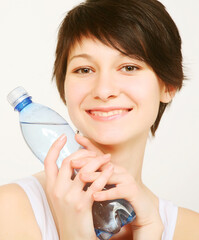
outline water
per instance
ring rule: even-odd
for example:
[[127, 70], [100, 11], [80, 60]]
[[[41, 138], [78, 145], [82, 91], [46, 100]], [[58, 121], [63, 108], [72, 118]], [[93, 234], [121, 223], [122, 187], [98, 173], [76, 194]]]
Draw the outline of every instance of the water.
[[67, 142], [61, 151], [59, 157], [57, 161], [57, 165], [59, 169], [63, 160], [63, 159], [70, 155], [72, 153], [78, 150], [81, 146], [76, 142], [74, 138], [75, 134], [71, 128], [67, 123], [63, 124], [39, 123], [34, 123], [20, 122], [22, 132], [25, 140], [32, 152], [36, 155], [39, 160], [43, 163], [46, 156], [51, 146], [58, 137], [65, 133], [67, 137]]

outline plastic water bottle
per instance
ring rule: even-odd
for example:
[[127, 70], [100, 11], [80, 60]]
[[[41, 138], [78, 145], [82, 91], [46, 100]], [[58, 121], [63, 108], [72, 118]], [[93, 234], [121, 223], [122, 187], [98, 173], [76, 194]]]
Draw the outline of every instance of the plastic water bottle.
[[[67, 142], [61, 151], [58, 159], [57, 160], [57, 165], [59, 169], [64, 158], [83, 147], [77, 143], [74, 138], [75, 134], [73, 130], [69, 125], [67, 121], [56, 112], [46, 106], [32, 102], [32, 98], [22, 87], [18, 87], [9, 93], [7, 98], [9, 102], [19, 113], [19, 120], [22, 134], [28, 146], [38, 159], [43, 163], [50, 147], [57, 138], [64, 133], [67, 137]], [[115, 199], [117, 200], [98, 202], [94, 202], [92, 210], [94, 226], [97, 237], [102, 240], [106, 240], [118, 232], [125, 225], [134, 220], [136, 216], [132, 206], [129, 202], [123, 199]], [[110, 188], [114, 186], [107, 185], [104, 189]], [[76, 175], [78, 171], [74, 171], [74, 175]]]

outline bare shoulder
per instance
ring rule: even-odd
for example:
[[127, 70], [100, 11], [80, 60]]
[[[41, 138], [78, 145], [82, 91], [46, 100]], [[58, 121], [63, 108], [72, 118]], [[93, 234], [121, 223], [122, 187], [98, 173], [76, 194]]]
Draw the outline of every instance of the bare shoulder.
[[16, 184], [9, 184], [0, 186], [0, 230], [1, 228], [0, 235], [0, 240], [9, 240], [13, 239], [18, 240], [26, 240], [28, 239], [33, 240], [37, 240], [41, 239], [41, 234], [39, 228], [35, 219], [33, 211], [28, 198], [26, 194], [21, 187]]
[[194, 240], [199, 239], [199, 213], [183, 208], [179, 208], [178, 212], [178, 216], [177, 220], [176, 227], [174, 235], [174, 240], [185, 240], [189, 239], [190, 240]]

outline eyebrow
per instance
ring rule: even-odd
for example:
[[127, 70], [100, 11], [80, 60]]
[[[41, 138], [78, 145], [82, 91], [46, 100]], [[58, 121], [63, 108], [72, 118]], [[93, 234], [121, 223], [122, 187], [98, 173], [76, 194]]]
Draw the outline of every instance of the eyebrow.
[[80, 54], [72, 56], [68, 61], [69, 62], [70, 62], [75, 58], [85, 58], [91, 60], [94, 58], [90, 55], [85, 53], [82, 54]]
[[[75, 55], [71, 57], [68, 61], [68, 63], [72, 61], [73, 59], [78, 58], [85, 58], [91, 60], [93, 60], [93, 57], [91, 55], [84, 53], [76, 55]], [[131, 57], [120, 52], [117, 57], [121, 57], [134, 58], [134, 59], [140, 61], [144, 61], [141, 59], [139, 59], [135, 56], [133, 56]]]

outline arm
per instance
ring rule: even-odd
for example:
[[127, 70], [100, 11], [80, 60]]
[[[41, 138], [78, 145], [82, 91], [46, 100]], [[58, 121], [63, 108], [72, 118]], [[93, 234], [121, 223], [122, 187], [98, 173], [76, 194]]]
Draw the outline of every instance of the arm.
[[199, 214], [190, 210], [183, 208], [179, 208], [178, 215], [175, 232], [174, 235], [174, 240], [185, 240], [189, 239], [190, 240], [194, 240], [199, 239]]
[[27, 197], [24, 191], [16, 184], [7, 184], [9, 185], [0, 186], [0, 239], [3, 240], [14, 240], [12, 239], [19, 240], [38, 240], [42, 239], [41, 234], [35, 219], [31, 206]]

